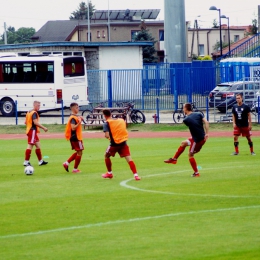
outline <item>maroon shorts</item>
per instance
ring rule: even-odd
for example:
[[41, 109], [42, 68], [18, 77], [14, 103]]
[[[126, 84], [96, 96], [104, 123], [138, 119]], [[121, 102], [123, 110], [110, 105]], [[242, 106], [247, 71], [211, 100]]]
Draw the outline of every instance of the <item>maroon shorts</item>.
[[83, 141], [70, 141], [72, 150], [79, 151], [84, 150]]
[[34, 130], [31, 129], [28, 133], [27, 135], [28, 139], [28, 144], [35, 145], [35, 143], [40, 141], [38, 135], [37, 136], [37, 132], [38, 131]]
[[250, 130], [249, 131], [249, 127], [239, 127], [235, 126], [234, 129], [233, 134], [237, 136], [243, 135], [241, 136], [245, 137], [253, 135], [252, 134]]
[[190, 147], [189, 151], [194, 154], [199, 152], [204, 144], [205, 144], [206, 140], [205, 139], [199, 142], [195, 142], [192, 138], [189, 138], [188, 140], [190, 143]]
[[108, 146], [108, 147], [106, 151], [106, 156], [108, 157], [112, 156], [114, 157], [117, 152], [119, 154], [121, 158], [123, 157], [130, 156], [130, 153], [129, 146], [126, 144], [118, 146]]

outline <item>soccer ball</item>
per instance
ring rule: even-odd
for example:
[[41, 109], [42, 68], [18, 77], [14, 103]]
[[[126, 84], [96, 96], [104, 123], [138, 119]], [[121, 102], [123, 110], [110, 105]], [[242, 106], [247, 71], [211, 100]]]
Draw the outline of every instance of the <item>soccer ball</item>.
[[27, 175], [32, 175], [34, 172], [34, 168], [31, 166], [26, 166], [24, 170], [24, 173]]

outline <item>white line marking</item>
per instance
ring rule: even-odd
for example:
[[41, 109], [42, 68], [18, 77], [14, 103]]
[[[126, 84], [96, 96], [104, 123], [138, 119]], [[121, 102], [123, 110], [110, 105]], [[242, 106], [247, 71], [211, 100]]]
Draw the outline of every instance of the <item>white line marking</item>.
[[[215, 197], [234, 198], [259, 198], [260, 196], [241, 195], [231, 195], [211, 194], [203, 194], [183, 193], [171, 192], [163, 191], [149, 190], [140, 188], [127, 184], [128, 182], [133, 181], [132, 177], [131, 179], [125, 180], [121, 182], [120, 183], [121, 186], [130, 189], [145, 192], [155, 193], [173, 195], [191, 196], [210, 197]], [[156, 174], [144, 176], [144, 178], [146, 178], [158, 176], [173, 174], [181, 173], [189, 171], [190, 170], [180, 170], [182, 171], [177, 171], [173, 172]], [[217, 169], [233, 168], [233, 166], [229, 166], [231, 167], [220, 167]], [[203, 169], [210, 170], [216, 170], [216, 168], [205, 168]], [[241, 167], [243, 166], [238, 166]]]
[[99, 227], [109, 225], [125, 223], [141, 221], [171, 217], [177, 217], [183, 215], [190, 215], [194, 214], [211, 213], [219, 212], [232, 211], [239, 210], [252, 209], [256, 209], [260, 208], [260, 205], [253, 205], [251, 206], [238, 207], [230, 208], [225, 208], [206, 210], [193, 211], [185, 212], [180, 212], [161, 215], [144, 217], [140, 218], [127, 219], [123, 220], [119, 220], [104, 222], [97, 223], [93, 224], [89, 224], [80, 226], [74, 226], [70, 227], [47, 230], [46, 230], [35, 232], [31, 232], [19, 234], [13, 234], [2, 236], [0, 236], [0, 239], [23, 237], [35, 235], [40, 235], [50, 233], [60, 232], [72, 230], [82, 229], [95, 227]]

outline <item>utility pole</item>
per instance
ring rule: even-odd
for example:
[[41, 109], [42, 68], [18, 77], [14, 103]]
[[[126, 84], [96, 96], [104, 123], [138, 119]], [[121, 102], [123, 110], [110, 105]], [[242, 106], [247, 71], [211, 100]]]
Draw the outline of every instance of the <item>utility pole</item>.
[[91, 34], [90, 29], [90, 21], [89, 12], [90, 14], [89, 9], [89, 0], [88, 1], [88, 42], [90, 42], [90, 32]]
[[6, 24], [4, 21], [4, 37], [5, 45], [7, 45], [7, 35], [6, 28]]
[[260, 5], [258, 5], [258, 34], [260, 31]]
[[109, 0], [108, 1], [108, 13], [107, 14], [108, 18], [107, 16], [108, 20], [108, 40], [110, 43], [110, 17], [109, 4]]

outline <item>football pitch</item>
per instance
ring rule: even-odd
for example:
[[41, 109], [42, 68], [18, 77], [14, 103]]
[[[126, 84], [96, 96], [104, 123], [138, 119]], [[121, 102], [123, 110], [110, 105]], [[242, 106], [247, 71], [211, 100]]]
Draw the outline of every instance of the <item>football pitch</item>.
[[[176, 166], [162, 162], [174, 154], [183, 138], [133, 138], [128, 141], [141, 181], [135, 181], [127, 163], [117, 155], [112, 160], [114, 179], [102, 179], [101, 174], [106, 172], [103, 156], [108, 143], [104, 138], [83, 139], [85, 148], [79, 169], [83, 172], [79, 174], [66, 173], [61, 164], [72, 154], [69, 143], [64, 139], [41, 139], [41, 145], [44, 159], [50, 163], [45, 166], [38, 166], [34, 150], [30, 160], [35, 170], [33, 176], [26, 176], [23, 171], [24, 152], [26, 147], [26, 140], [0, 140], [1, 154], [0, 187], [0, 259], [45, 259], [92, 259], [128, 259], [158, 259], [162, 260], [185, 259], [194, 260], [211, 259], [260, 259], [260, 175], [259, 171], [260, 137], [252, 137], [257, 155], [251, 157], [246, 138], [240, 138], [240, 156], [230, 156], [233, 150], [233, 137], [210, 138], [199, 154], [195, 156], [200, 169], [201, 178], [194, 178], [190, 176], [193, 172], [188, 161], [187, 150], [181, 155]], [[71, 163], [70, 171], [74, 168]]]

